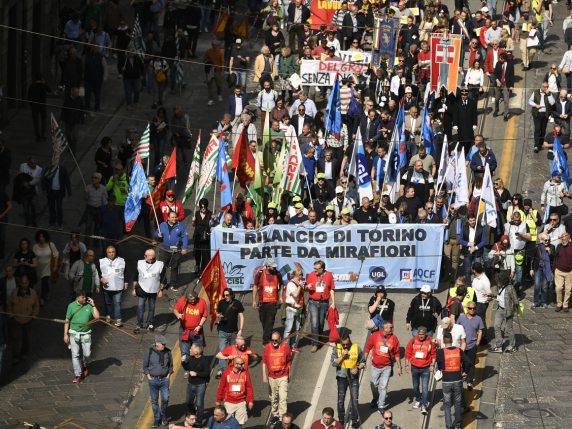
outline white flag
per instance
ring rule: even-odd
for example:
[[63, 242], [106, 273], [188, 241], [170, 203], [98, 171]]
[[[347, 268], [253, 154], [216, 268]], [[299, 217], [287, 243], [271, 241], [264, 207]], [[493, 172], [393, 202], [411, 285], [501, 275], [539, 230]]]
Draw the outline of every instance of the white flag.
[[444, 181], [447, 170], [449, 163], [448, 145], [447, 140], [447, 135], [445, 134], [442, 148], [442, 152], [440, 160], [440, 165], [438, 173], [437, 184], [438, 185]]
[[305, 170], [298, 140], [294, 133], [290, 132], [286, 137], [289, 143], [289, 152], [285, 154], [284, 169], [281, 179], [280, 186], [280, 190], [289, 192], [297, 195], [301, 195], [302, 189], [302, 184], [300, 178], [300, 174], [305, 173]]
[[351, 176], [357, 177], [356, 170], [357, 161], [358, 147], [358, 142], [361, 142], [361, 134], [360, 127], [358, 127], [354, 141], [354, 145], [352, 153], [352, 155], [350, 163], [348, 170], [348, 177]]
[[485, 170], [483, 182], [482, 189], [481, 197], [485, 204], [486, 221], [489, 226], [493, 227], [497, 227], [497, 215], [496, 206], [493, 187], [493, 183], [490, 172], [489, 165], [485, 163]]
[[459, 160], [457, 167], [456, 179], [454, 185], [454, 189], [456, 196], [455, 203], [455, 207], [457, 211], [459, 208], [469, 203], [468, 183], [467, 176], [466, 167], [463, 161], [465, 158], [464, 148], [462, 148]]
[[458, 158], [458, 154], [457, 150], [458, 144], [457, 144], [449, 160], [446, 172], [445, 173], [444, 181], [448, 191], [454, 189], [455, 179], [456, 181], [457, 170]]

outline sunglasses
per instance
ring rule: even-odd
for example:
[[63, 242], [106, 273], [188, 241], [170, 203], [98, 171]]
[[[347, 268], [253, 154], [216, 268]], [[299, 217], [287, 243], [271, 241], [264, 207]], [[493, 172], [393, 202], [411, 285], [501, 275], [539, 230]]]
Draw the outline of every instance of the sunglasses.
[[392, 420], [392, 417], [384, 417], [384, 420]]
[[230, 294], [224, 294], [223, 297], [230, 297]]
[[468, 307], [468, 310], [476, 310], [476, 307]]

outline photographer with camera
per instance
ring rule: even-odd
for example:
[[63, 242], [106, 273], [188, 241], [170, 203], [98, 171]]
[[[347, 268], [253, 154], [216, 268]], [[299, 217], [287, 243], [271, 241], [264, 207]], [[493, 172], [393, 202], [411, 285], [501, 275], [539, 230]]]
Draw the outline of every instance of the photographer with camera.
[[[64, 329], [64, 342], [68, 344], [72, 352], [72, 360], [75, 376], [72, 382], [77, 383], [83, 378], [88, 377], [88, 367], [91, 354], [91, 325], [86, 324], [94, 319], [98, 319], [100, 315], [96, 307], [92, 298], [88, 298], [85, 290], [79, 289], [76, 293], [76, 300], [68, 305]], [[80, 353], [80, 346], [83, 353], [83, 359], [81, 363], [79, 359]]]

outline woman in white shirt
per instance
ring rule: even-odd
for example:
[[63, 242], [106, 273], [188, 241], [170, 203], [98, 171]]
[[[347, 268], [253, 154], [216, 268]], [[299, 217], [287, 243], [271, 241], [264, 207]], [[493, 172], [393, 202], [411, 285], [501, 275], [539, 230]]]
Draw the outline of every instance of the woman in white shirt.
[[478, 101], [479, 93], [483, 91], [484, 78], [484, 74], [482, 69], [480, 60], [476, 59], [473, 63], [473, 65], [467, 72], [465, 78], [465, 83], [469, 90], [469, 98], [473, 100]]
[[[299, 268], [292, 270], [291, 279], [286, 286], [285, 291], [285, 307], [284, 338], [286, 338], [293, 332], [299, 331], [302, 321], [303, 316], [305, 316], [304, 303], [304, 290], [303, 271]], [[295, 336], [293, 345], [291, 346], [293, 352], [300, 352], [300, 350], [297, 346], [299, 340], [299, 336]], [[290, 344], [290, 340], [284, 340], [289, 344]]]

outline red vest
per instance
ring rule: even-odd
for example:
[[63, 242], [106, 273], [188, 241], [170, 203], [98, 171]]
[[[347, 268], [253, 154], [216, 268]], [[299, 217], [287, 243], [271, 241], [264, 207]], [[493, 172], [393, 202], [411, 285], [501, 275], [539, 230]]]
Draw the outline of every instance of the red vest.
[[278, 303], [278, 288], [279, 284], [278, 279], [278, 274], [269, 275], [264, 269], [263, 271], [259, 272], [259, 278], [257, 284], [258, 286], [259, 302], [264, 303]]
[[456, 372], [461, 371], [461, 357], [460, 348], [456, 348], [452, 350], [447, 348], [443, 349], [444, 353], [445, 363], [445, 368], [442, 370], [445, 372]]
[[[411, 364], [417, 367], [425, 367], [429, 365], [431, 361], [430, 355], [432, 346], [430, 337], [426, 337], [426, 339], [422, 342], [413, 338], [412, 343], [412, 349]], [[424, 357], [418, 357], [417, 353], [422, 353]]]
[[225, 399], [229, 399], [234, 398], [235, 402], [237, 399], [241, 402], [242, 396], [246, 397], [246, 384], [247, 378], [245, 370], [238, 373], [231, 371], [227, 375], [227, 379], [226, 390], [224, 393]]

